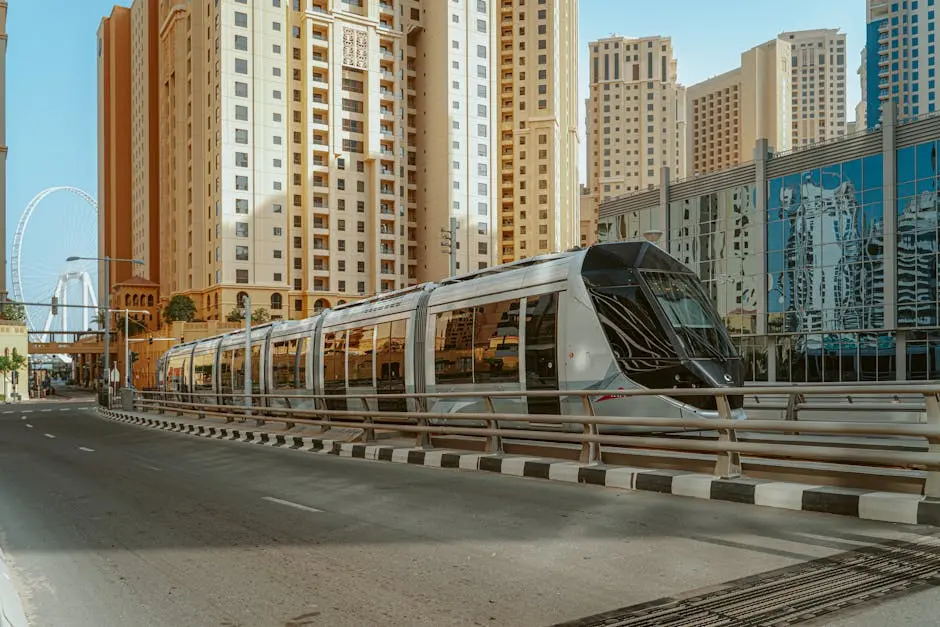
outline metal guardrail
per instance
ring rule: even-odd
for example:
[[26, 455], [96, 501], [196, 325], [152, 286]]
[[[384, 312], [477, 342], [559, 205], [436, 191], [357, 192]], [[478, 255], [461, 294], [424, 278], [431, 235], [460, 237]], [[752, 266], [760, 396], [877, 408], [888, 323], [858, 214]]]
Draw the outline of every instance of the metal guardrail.
[[[226, 422], [253, 420], [259, 425], [269, 422], [283, 423], [287, 429], [300, 424], [320, 427], [323, 432], [331, 428], [361, 428], [364, 442], [374, 442], [376, 429], [415, 434], [417, 448], [432, 448], [431, 436], [477, 436], [485, 439], [487, 453], [502, 453], [504, 438], [579, 445], [582, 463], [603, 464], [602, 444], [627, 449], [646, 449], [715, 454], [714, 476], [731, 479], [742, 476], [741, 455], [769, 459], [816, 462], [833, 462], [862, 466], [876, 466], [926, 472], [921, 493], [930, 498], [940, 498], [940, 385], [902, 385], [878, 386], [793, 386], [786, 391], [791, 394], [830, 397], [860, 394], [890, 397], [900, 394], [920, 394], [924, 400], [926, 423], [809, 421], [733, 419], [727, 396], [780, 394], [780, 388], [762, 387], [681, 390], [684, 396], [714, 396], [721, 418], [669, 418], [596, 415], [592, 400], [601, 397], [630, 397], [674, 394], [676, 390], [604, 390], [455, 392], [412, 394], [300, 395], [268, 394], [229, 394], [136, 391], [133, 407], [142, 411], [173, 412], [225, 418]], [[886, 436], [926, 438], [927, 452], [881, 448], [857, 448], [842, 446], [739, 442], [735, 431], [815, 434], [846, 436]], [[519, 414], [496, 412], [494, 399], [524, 397], [579, 398], [583, 414]], [[601, 425], [687, 431], [716, 431], [718, 440], [671, 438], [653, 434], [600, 434], [597, 427]], [[485, 412], [444, 412], [427, 410], [430, 400], [477, 399], [486, 408]], [[409, 401], [418, 411], [379, 411], [377, 402], [397, 399]], [[525, 429], [536, 424], [580, 424], [582, 433]], [[365, 409], [328, 409], [327, 401], [362, 401]], [[307, 401], [312, 407], [274, 407], [269, 400], [286, 404]], [[202, 403], [202, 399], [212, 396], [224, 403]], [[244, 401], [264, 402], [266, 406], [247, 406]]]

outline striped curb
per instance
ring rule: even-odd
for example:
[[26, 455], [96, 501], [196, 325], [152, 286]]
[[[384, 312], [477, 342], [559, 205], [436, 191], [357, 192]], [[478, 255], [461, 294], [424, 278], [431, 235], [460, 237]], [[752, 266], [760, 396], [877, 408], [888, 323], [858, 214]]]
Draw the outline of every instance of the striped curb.
[[940, 501], [927, 499], [921, 495], [743, 478], [721, 479], [708, 475], [671, 470], [589, 465], [560, 460], [436, 449], [432, 450], [346, 442], [248, 429], [200, 425], [99, 409], [99, 414], [111, 420], [178, 433], [337, 456], [441, 468], [490, 472], [513, 476], [543, 479], [746, 504], [848, 516], [866, 520], [940, 526]]

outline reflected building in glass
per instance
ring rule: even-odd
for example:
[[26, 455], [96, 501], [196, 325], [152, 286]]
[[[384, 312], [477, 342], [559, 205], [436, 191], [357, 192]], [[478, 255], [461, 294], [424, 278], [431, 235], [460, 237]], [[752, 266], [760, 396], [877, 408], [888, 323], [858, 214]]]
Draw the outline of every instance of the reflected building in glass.
[[667, 171], [661, 187], [605, 201], [599, 208], [598, 240], [639, 239], [661, 231], [660, 245], [699, 274], [746, 360], [749, 380], [777, 382], [845, 382], [940, 379], [940, 228], [937, 178], [940, 147], [940, 117], [898, 124], [894, 104], [889, 104], [888, 123], [861, 136], [776, 154], [764, 139], [757, 142], [754, 161], [720, 172], [679, 181], [670, 181]]

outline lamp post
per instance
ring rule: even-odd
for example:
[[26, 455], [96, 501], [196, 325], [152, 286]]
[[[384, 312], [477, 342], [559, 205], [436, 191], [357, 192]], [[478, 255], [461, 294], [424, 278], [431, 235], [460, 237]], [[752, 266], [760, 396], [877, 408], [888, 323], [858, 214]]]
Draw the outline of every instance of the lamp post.
[[143, 260], [136, 259], [114, 258], [108, 256], [102, 257], [88, 257], [70, 256], [65, 261], [70, 262], [82, 260], [103, 262], [104, 266], [104, 281], [106, 292], [104, 301], [104, 362], [103, 367], [108, 384], [107, 391], [108, 408], [110, 408], [111, 391], [109, 362], [110, 340], [110, 266], [111, 262], [123, 262], [141, 265], [145, 263]]

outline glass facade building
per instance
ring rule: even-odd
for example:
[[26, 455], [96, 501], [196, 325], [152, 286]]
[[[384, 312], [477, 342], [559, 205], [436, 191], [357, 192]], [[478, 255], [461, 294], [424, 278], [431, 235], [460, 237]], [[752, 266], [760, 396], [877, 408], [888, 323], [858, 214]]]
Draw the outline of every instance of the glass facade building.
[[755, 146], [755, 161], [729, 170], [682, 181], [668, 181], [659, 188], [609, 200], [599, 210], [598, 241], [650, 238], [699, 274], [746, 361], [748, 381], [787, 382], [849, 382], [940, 379], [940, 235], [938, 191], [940, 139], [940, 116], [897, 125], [896, 104], [886, 103], [890, 121], [864, 135], [786, 153], [772, 154], [765, 139]]

